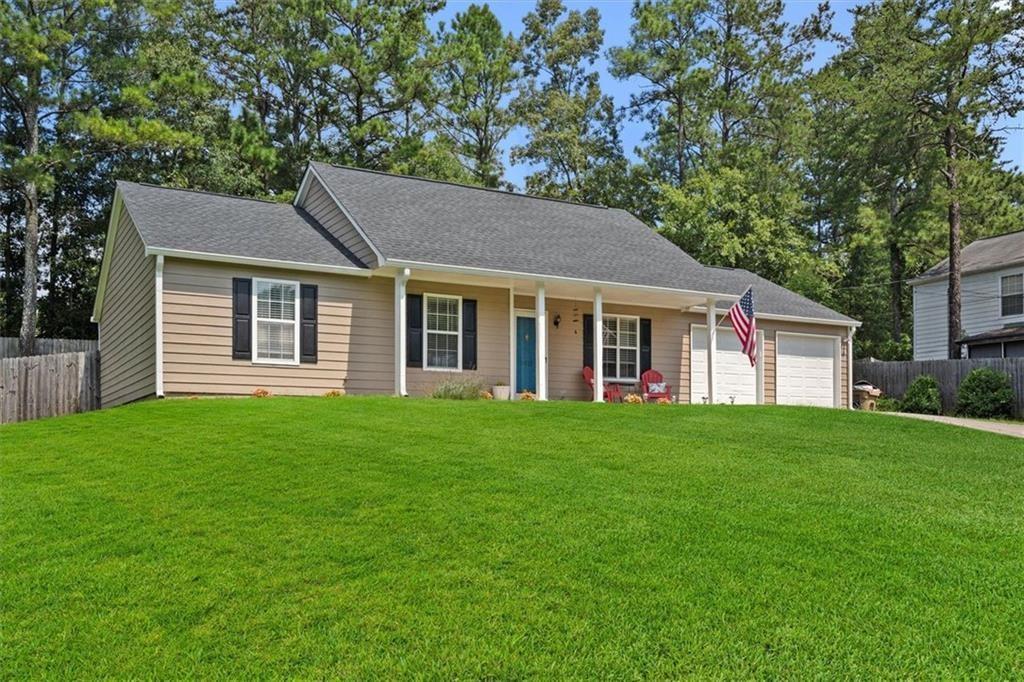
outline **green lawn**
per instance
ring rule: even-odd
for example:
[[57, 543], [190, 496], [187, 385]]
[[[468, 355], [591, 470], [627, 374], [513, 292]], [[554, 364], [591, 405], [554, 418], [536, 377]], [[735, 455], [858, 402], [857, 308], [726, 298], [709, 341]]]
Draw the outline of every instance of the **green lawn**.
[[1024, 676], [1024, 453], [1021, 440], [896, 417], [810, 409], [469, 402], [343, 398], [154, 401], [90, 414], [0, 427], [0, 669], [6, 679], [39, 676], [98, 677], [267, 676], [524, 678], [907, 676]]

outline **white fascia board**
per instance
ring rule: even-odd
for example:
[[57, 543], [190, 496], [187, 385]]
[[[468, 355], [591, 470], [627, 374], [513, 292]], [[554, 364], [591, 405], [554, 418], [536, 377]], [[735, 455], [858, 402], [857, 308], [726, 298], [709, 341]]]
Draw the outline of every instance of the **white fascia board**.
[[308, 187], [308, 181], [310, 176], [314, 177], [339, 209], [349, 221], [363, 240], [367, 243], [376, 257], [378, 264], [382, 265], [386, 262], [383, 255], [361, 226], [358, 223], [316, 171], [311, 162], [307, 167], [307, 172], [303, 179], [299, 192], [296, 196], [296, 204], [297, 206], [301, 195], [303, 196]]
[[197, 260], [280, 269], [331, 273], [367, 277], [372, 276], [372, 271], [364, 268], [318, 264], [222, 254], [216, 253], [185, 250], [147, 247], [145, 251], [147, 256], [153, 255], [192, 260]]
[[[1024, 260], [1019, 260], [1006, 263], [969, 269], [971, 270], [961, 270], [961, 277], [964, 278], [971, 275], [987, 273], [1024, 266]], [[932, 283], [944, 281], [948, 281], [949, 277], [949, 273], [947, 272], [942, 274], [930, 276], [921, 276], [907, 281], [907, 284], [912, 287]]]
[[113, 248], [116, 238], [117, 228], [120, 220], [121, 212], [125, 208], [120, 188], [116, 188], [113, 200], [111, 214], [104, 246], [103, 255], [97, 289], [91, 321], [97, 323], [101, 322], [104, 295], [109, 275], [110, 263], [113, 256]]
[[[856, 320], [838, 320], [827, 318], [821, 318], [765, 313], [759, 312], [755, 310], [755, 319], [762, 319], [776, 321], [782, 321], [832, 326], [846, 328], [859, 328], [863, 323]], [[707, 306], [694, 306], [688, 310], [691, 312], [704, 314]], [[724, 314], [728, 311], [718, 310], [717, 314]]]
[[705, 298], [710, 296], [720, 300], [734, 301], [739, 299], [740, 295], [679, 289], [664, 287], [595, 280], [562, 276], [462, 266], [456, 266], [434, 263], [394, 259], [389, 259], [381, 265], [467, 275], [521, 279], [538, 282], [562, 282], [601, 287], [614, 287], [654, 293], [662, 293], [679, 294]]

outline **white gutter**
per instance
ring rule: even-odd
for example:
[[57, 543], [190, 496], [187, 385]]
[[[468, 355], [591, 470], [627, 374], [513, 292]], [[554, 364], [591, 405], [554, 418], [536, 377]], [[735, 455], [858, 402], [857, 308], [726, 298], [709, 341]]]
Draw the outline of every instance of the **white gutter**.
[[[859, 328], [863, 323], [856, 320], [839, 320], [827, 318], [821, 318], [765, 313], [755, 310], [755, 317], [759, 319], [814, 324], [825, 324], [836, 326], [851, 328]], [[695, 306], [689, 310], [695, 313], [705, 313], [705, 306]], [[718, 310], [723, 314], [725, 311]]]
[[147, 247], [144, 252], [148, 256], [152, 255], [194, 260], [198, 260], [282, 269], [331, 273], [367, 277], [373, 276], [370, 269], [351, 266], [339, 266], [243, 256], [235, 256], [216, 253], [185, 250]]
[[542, 274], [464, 266], [455, 266], [435, 263], [405, 260], [387, 260], [382, 265], [398, 267], [476, 276], [514, 278], [537, 282], [565, 282], [600, 287], [610, 287], [623, 288], [651, 293], [665, 293], [686, 295], [704, 298], [713, 297], [719, 300], [735, 301], [739, 299], [740, 295], [643, 285]]

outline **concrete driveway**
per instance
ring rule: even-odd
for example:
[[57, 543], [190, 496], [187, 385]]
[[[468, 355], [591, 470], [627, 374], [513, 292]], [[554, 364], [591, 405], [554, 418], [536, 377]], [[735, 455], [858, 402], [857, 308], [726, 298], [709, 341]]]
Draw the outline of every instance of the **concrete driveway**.
[[1001, 434], [1024, 439], [1024, 422], [1005, 422], [989, 420], [964, 418], [936, 415], [930, 415], [906, 413], [890, 413], [900, 416], [913, 418], [942, 423]]

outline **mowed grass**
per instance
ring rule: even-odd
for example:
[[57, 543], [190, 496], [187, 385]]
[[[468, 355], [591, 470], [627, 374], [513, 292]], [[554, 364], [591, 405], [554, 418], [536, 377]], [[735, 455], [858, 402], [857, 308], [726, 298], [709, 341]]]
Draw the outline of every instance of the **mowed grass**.
[[0, 564], [2, 568], [0, 668], [5, 676], [132, 677], [561, 678], [716, 677], [1011, 677], [1024, 675], [1024, 445], [1017, 439], [894, 417], [810, 409], [464, 402], [376, 398], [275, 399], [169, 400], [0, 428]]

